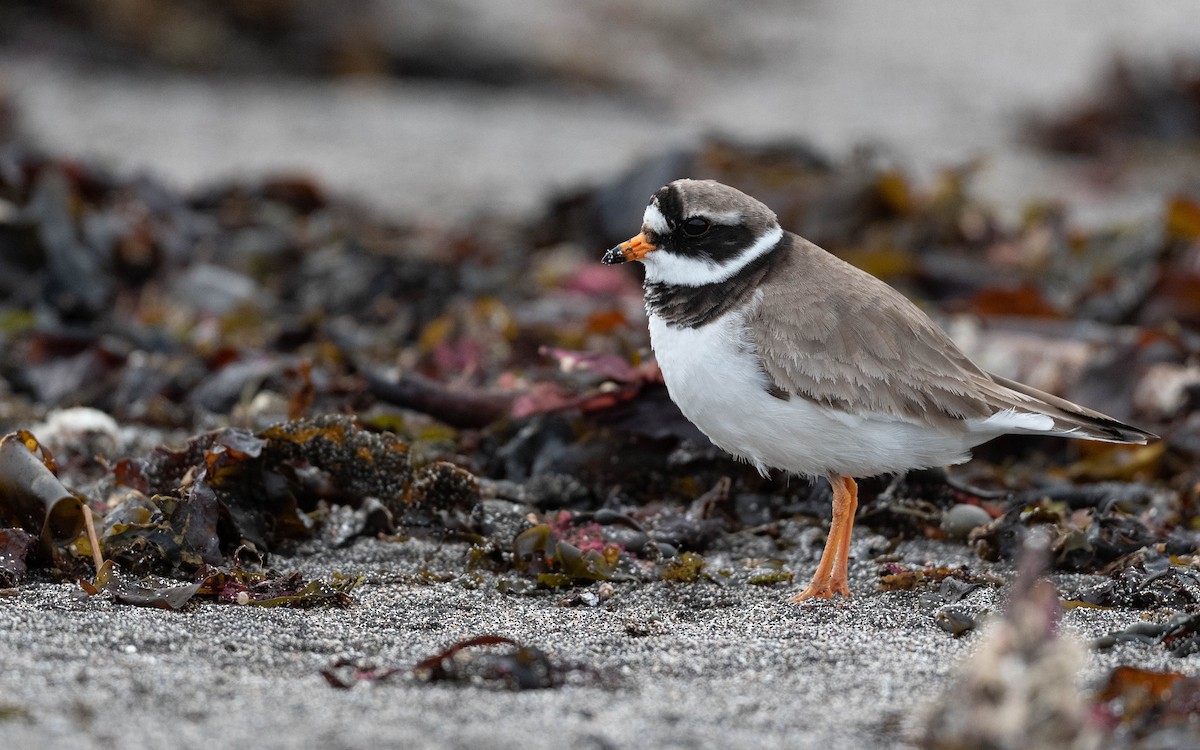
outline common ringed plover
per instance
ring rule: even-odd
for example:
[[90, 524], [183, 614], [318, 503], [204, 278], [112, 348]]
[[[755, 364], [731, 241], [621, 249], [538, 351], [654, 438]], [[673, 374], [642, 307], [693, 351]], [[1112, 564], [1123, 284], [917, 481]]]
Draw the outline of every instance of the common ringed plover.
[[930, 318], [892, 287], [781, 227], [774, 213], [758, 200], [716, 181], [680, 179], [656, 191], [646, 208], [640, 233], [604, 254], [606, 265], [639, 260], [645, 267], [644, 291], [651, 341], [670, 396], [689, 419], [720, 448], [752, 464], [765, 475], [772, 467], [803, 476], [825, 476], [833, 488], [833, 520], [813, 581], [790, 601], [850, 595], [847, 570], [849, 545], [857, 504], [857, 477], [962, 463], [972, 447], [1007, 433], [1057, 436], [1142, 445], [1156, 436], [1060, 398], [985, 371], [976, 366]]

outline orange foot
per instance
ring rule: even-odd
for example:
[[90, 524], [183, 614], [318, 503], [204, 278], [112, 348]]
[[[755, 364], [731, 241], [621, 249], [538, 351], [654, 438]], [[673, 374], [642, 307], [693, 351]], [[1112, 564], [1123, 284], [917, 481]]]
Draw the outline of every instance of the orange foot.
[[850, 541], [857, 504], [857, 486], [853, 479], [832, 474], [829, 479], [834, 491], [833, 508], [833, 518], [828, 538], [816, 571], [810, 584], [805, 590], [788, 600], [793, 603], [799, 603], [812, 598], [831, 599], [834, 595], [851, 596], [848, 581], [848, 560]]
[[850, 599], [851, 595], [846, 575], [841, 575], [820, 580], [814, 579], [805, 590], [790, 598], [789, 602], [798, 604], [811, 598], [831, 599], [836, 595], [841, 595]]

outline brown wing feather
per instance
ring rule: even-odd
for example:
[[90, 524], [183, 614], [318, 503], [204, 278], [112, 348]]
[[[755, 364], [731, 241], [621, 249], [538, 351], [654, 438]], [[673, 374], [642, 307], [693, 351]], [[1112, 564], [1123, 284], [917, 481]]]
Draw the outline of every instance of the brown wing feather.
[[787, 244], [761, 287], [762, 296], [747, 316], [748, 330], [772, 390], [796, 395], [854, 414], [874, 414], [907, 421], [932, 423], [944, 428], [967, 429], [965, 419], [983, 419], [1006, 409], [1052, 416], [1055, 430], [1073, 430], [1075, 436], [1119, 442], [1144, 442], [1153, 435], [1035, 389], [984, 372], [964, 355], [953, 341], [917, 307], [891, 287], [803, 239], [789, 234]]
[[944, 426], [961, 425], [964, 418], [985, 418], [996, 411], [972, 381], [986, 377], [923, 312], [891, 287], [803, 239], [789, 235], [790, 245], [762, 286], [762, 297], [746, 318], [763, 370], [777, 388], [854, 414], [878, 414], [908, 421], [928, 421]]

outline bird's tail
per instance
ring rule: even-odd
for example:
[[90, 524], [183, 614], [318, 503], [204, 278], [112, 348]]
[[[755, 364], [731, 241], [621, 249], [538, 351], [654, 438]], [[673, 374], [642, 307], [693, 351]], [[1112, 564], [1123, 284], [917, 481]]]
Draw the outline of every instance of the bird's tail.
[[1013, 430], [1026, 433], [1051, 435], [1116, 443], [1143, 444], [1159, 437], [1155, 434], [1127, 424], [1101, 413], [1081, 406], [1015, 381], [989, 374], [992, 381], [1000, 388], [992, 390], [1002, 408], [1011, 409], [1017, 417], [1039, 415], [1050, 418], [1046, 420], [1029, 420], [1029, 426]]

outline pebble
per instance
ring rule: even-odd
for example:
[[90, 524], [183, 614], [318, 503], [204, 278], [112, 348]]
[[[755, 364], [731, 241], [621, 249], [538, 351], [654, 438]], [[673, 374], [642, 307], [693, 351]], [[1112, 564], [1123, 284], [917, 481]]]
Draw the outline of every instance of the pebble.
[[957, 504], [946, 512], [943, 516], [941, 524], [942, 529], [950, 539], [957, 540], [966, 539], [972, 530], [991, 521], [991, 516], [982, 508], [976, 505], [966, 504]]

